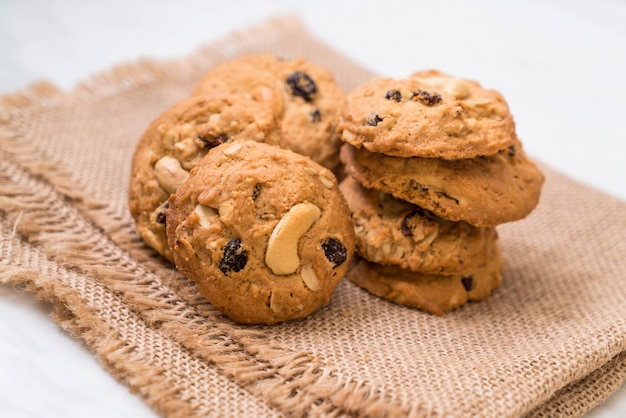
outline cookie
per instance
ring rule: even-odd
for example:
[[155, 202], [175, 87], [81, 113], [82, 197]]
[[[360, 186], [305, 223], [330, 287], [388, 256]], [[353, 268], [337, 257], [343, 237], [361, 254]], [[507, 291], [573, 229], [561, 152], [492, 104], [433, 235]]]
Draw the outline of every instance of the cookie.
[[528, 215], [538, 204], [544, 179], [543, 175], [534, 163], [524, 154], [521, 143], [516, 140], [513, 145], [493, 155], [459, 160], [448, 160], [433, 158], [403, 158], [374, 153], [346, 144], [341, 149], [341, 156], [346, 172], [368, 188], [373, 188], [390, 194], [397, 198], [411, 202], [445, 219], [453, 221], [464, 221], [477, 227], [489, 227], [522, 219]]
[[339, 114], [345, 99], [345, 93], [335, 82], [330, 72], [301, 59], [293, 60], [280, 60], [272, 55], [250, 55], [232, 59], [216, 66], [203, 77], [193, 89], [193, 94], [212, 94], [225, 92], [254, 97], [264, 102], [271, 108], [280, 124], [284, 136], [280, 146], [310, 157], [315, 161], [330, 169], [335, 168], [338, 164], [338, 150], [341, 142], [336, 130]]
[[387, 300], [403, 305], [416, 308], [435, 315], [442, 315], [465, 304], [470, 301], [479, 301], [486, 300], [501, 283], [503, 262], [498, 249], [495, 243], [488, 260], [463, 274], [447, 275], [432, 275], [413, 272], [394, 266], [385, 266], [370, 262], [359, 257], [353, 262], [347, 274], [347, 278], [360, 287], [375, 295]]
[[367, 189], [351, 177], [347, 177], [340, 183], [340, 189], [344, 196], [352, 213], [352, 219], [355, 230], [357, 254], [370, 261], [385, 265], [394, 265], [403, 269], [429, 274], [454, 274], [466, 271], [471, 267], [485, 262], [487, 253], [484, 249], [493, 234], [489, 228], [478, 228], [463, 222], [451, 222], [436, 216], [411, 203], [397, 199], [390, 195], [373, 189]]
[[252, 139], [273, 144], [280, 143], [280, 134], [277, 123], [272, 112], [263, 104], [253, 99], [234, 95], [221, 94], [212, 96], [197, 96], [185, 99], [175, 104], [159, 116], [149, 125], [136, 146], [132, 162], [129, 190], [129, 209], [136, 223], [138, 232], [147, 244], [172, 262], [173, 258], [167, 243], [165, 231], [165, 210], [168, 198], [187, 177], [189, 172], [207, 153], [214, 146], [240, 138]]
[[351, 91], [348, 96], [337, 128], [345, 142], [372, 152], [383, 153], [391, 156], [454, 159], [465, 159], [483, 155], [491, 155], [512, 145], [515, 134], [515, 125], [507, 104], [501, 94], [494, 90], [483, 89], [477, 82], [451, 77], [435, 71], [414, 74], [412, 78], [399, 79], [385, 78], [373, 78]]
[[169, 200], [169, 207], [166, 211], [167, 234], [177, 268], [181, 273], [197, 283], [201, 294], [223, 313], [236, 322], [250, 324], [270, 324], [306, 316], [328, 302], [334, 289], [346, 272], [355, 247], [354, 234], [347, 205], [331, 172], [309, 158], [284, 149], [250, 141], [240, 141], [215, 147], [191, 172], [189, 177]]

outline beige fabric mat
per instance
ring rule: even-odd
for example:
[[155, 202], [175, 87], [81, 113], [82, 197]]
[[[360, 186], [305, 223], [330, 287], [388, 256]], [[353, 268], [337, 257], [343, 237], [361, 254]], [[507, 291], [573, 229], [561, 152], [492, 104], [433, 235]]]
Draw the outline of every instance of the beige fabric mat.
[[294, 18], [279, 18], [208, 46], [188, 58], [173, 62], [137, 62], [102, 73], [68, 93], [42, 83], [0, 100], [0, 282], [32, 292], [36, 297], [54, 304], [53, 319], [71, 335], [81, 338], [106, 370], [143, 398], [154, 410], [165, 417], [286, 416], [579, 416], [601, 402], [626, 380], [626, 204], [575, 182], [544, 166], [547, 182], [539, 208], [525, 221], [499, 227], [505, 267], [503, 284], [487, 302], [468, 305], [441, 318], [379, 300], [344, 280], [329, 305], [305, 320], [269, 327], [248, 327], [231, 324], [196, 294], [196, 288], [139, 241], [126, 205], [127, 183], [133, 146], [152, 118], [188, 93], [192, 84], [213, 64], [241, 53], [270, 52], [286, 57], [301, 56], [331, 69], [345, 89], [350, 89], [372, 74], [311, 37]]

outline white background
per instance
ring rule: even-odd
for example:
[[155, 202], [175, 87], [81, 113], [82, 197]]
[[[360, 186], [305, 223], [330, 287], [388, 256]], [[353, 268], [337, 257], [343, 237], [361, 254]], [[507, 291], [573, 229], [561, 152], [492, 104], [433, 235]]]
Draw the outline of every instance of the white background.
[[[297, 14], [312, 34], [378, 74], [400, 77], [417, 70], [435, 68], [451, 74], [474, 79], [503, 93], [516, 120], [518, 133], [528, 154], [572, 177], [626, 201], [626, 0], [567, 1], [563, 0], [502, 2], [493, 0], [463, 1], [289, 1], [190, 1], [109, 0], [98, 2], [59, 0], [0, 0], [0, 94], [13, 92], [43, 78], [69, 91], [77, 82], [114, 65], [143, 58], [168, 59], [185, 57], [202, 45], [277, 15]], [[10, 288], [0, 287], [0, 417], [155, 417], [139, 399], [105, 373], [81, 343], [66, 336], [46, 315], [50, 308]], [[589, 415], [594, 418], [626, 417], [626, 394], [623, 390]]]

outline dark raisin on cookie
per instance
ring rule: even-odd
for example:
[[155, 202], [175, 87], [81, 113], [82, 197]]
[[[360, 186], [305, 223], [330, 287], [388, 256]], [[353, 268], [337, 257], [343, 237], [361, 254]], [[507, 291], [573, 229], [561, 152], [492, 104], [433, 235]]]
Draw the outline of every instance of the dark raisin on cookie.
[[517, 151], [514, 145], [512, 145], [508, 147], [507, 152], [510, 157], [514, 157], [517, 153]]
[[202, 143], [205, 149], [211, 149], [215, 147], [224, 143], [228, 142], [229, 139], [227, 135], [223, 134], [220, 134], [215, 136], [211, 135], [199, 135], [198, 138]]
[[470, 291], [473, 289], [473, 276], [471, 275], [463, 277], [462, 276], [461, 282], [465, 290], [469, 292]]
[[292, 94], [296, 96], [301, 97], [306, 101], [312, 101], [314, 97], [317, 92], [317, 87], [315, 83], [311, 77], [307, 74], [301, 71], [296, 71], [289, 76], [286, 81], [287, 85], [290, 87]]
[[405, 216], [401, 223], [400, 229], [403, 236], [411, 236], [413, 232], [413, 228], [410, 223], [411, 218], [412, 218], [417, 215], [417, 211], [412, 211]]
[[254, 186], [252, 198], [256, 201], [261, 191], [262, 186], [260, 185], [262, 184], [258, 183], [254, 185]]
[[236, 239], [228, 242], [224, 249], [223, 256], [219, 263], [220, 270], [227, 276], [231, 271], [238, 272], [246, 266], [248, 257], [247, 256], [247, 252], [242, 248], [240, 239]]
[[379, 115], [374, 112], [372, 112], [369, 116], [367, 122], [365, 123], [369, 126], [377, 126], [379, 122], [381, 122], [384, 120]]
[[160, 210], [156, 216], [156, 221], [161, 224], [164, 225], [166, 224], [166, 216], [165, 211], [169, 208], [169, 204], [167, 201], [165, 204], [161, 206]]
[[400, 91], [396, 90], [389, 90], [386, 94], [385, 98], [388, 100], [394, 100], [395, 102], [399, 102], [402, 100], [402, 96]]
[[414, 227], [412, 220], [417, 216], [424, 218], [428, 220], [432, 220], [432, 215], [420, 208], [418, 208], [413, 210], [406, 215], [401, 223], [400, 227], [401, 233], [405, 236], [412, 236]]
[[430, 106], [436, 105], [442, 101], [442, 96], [437, 93], [430, 93], [426, 91], [422, 90], [418, 90], [413, 92], [412, 100], [421, 102], [423, 104]]
[[309, 113], [310, 121], [313, 123], [320, 122], [321, 120], [321, 114], [320, 110], [316, 108], [316, 109], [312, 111]]
[[336, 267], [342, 264], [346, 261], [347, 257], [347, 251], [340, 241], [334, 238], [328, 238], [322, 245], [324, 252], [326, 258]]

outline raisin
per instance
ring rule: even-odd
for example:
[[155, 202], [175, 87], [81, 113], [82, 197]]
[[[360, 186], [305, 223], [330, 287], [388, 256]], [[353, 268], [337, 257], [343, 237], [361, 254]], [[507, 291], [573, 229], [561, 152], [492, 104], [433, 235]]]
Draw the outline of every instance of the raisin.
[[381, 122], [384, 120], [379, 115], [374, 112], [372, 112], [369, 117], [366, 123], [369, 126], [377, 126], [379, 122]]
[[235, 239], [228, 242], [224, 249], [224, 253], [222, 258], [219, 263], [219, 268], [226, 276], [232, 271], [237, 272], [241, 270], [246, 266], [248, 257], [247, 258], [247, 253], [241, 246], [241, 242], [239, 239]]
[[320, 122], [321, 120], [321, 113], [319, 109], [315, 109], [309, 113], [309, 116], [312, 123]]
[[198, 139], [202, 142], [205, 149], [211, 149], [221, 144], [228, 142], [229, 138], [226, 134], [220, 134], [216, 136], [200, 135], [199, 134]]
[[296, 71], [289, 76], [286, 81], [287, 85], [290, 87], [292, 94], [296, 96], [301, 97], [306, 101], [312, 101], [314, 97], [317, 92], [317, 87], [314, 81], [309, 75], [305, 73], [300, 71]]
[[262, 186], [260, 185], [262, 184], [258, 183], [254, 186], [252, 198], [256, 201], [261, 191]]
[[402, 98], [401, 92], [397, 90], [389, 90], [386, 94], [385, 98], [389, 100], [393, 100], [397, 102], [400, 102]]
[[412, 235], [413, 229], [410, 224], [409, 222], [412, 217], [416, 215], [416, 214], [415, 210], [406, 215], [402, 222], [400, 227], [402, 235], [404, 236], [408, 236]]
[[510, 157], [514, 157], [515, 156], [517, 152], [515, 147], [516, 146], [512, 145], [508, 147], [507, 152]]
[[428, 106], [432, 106], [437, 104], [442, 101], [442, 97], [437, 93], [430, 93], [426, 91], [422, 90], [418, 90], [413, 92], [412, 100], [420, 102]]
[[165, 212], [169, 207], [169, 203], [167, 202], [163, 205], [162, 205], [160, 209], [161, 209], [156, 216], [156, 221], [161, 224], [165, 225], [166, 223], [166, 216]]
[[430, 220], [432, 220], [432, 215], [430, 215], [424, 210], [420, 208], [417, 208], [408, 213], [403, 220], [400, 227], [401, 233], [405, 236], [411, 236], [413, 233], [414, 225], [411, 224], [411, 220], [416, 216]]
[[347, 251], [346, 249], [339, 240], [332, 238], [328, 238], [322, 245], [324, 252], [326, 258], [336, 267], [342, 264], [346, 261], [347, 257]]
[[473, 276], [471, 275], [463, 277], [462, 277], [461, 281], [463, 286], [465, 290], [469, 292], [470, 291], [473, 289]]

